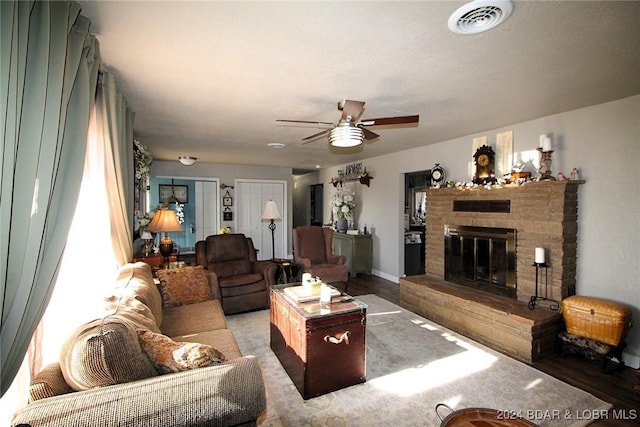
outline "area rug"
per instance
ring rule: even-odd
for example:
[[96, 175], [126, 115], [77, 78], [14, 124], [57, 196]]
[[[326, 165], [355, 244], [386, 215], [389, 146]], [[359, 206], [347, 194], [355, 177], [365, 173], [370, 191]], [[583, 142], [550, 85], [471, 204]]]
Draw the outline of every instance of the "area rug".
[[[243, 353], [258, 356], [262, 368], [266, 387], [267, 411], [260, 423], [263, 427], [331, 426], [439, 426], [441, 422], [435, 410], [437, 403], [444, 403], [454, 410], [466, 408], [491, 408], [501, 411], [505, 418], [520, 416], [540, 426], [584, 426], [606, 413], [611, 405], [589, 394], [511, 358], [501, 354], [374, 295], [363, 295], [356, 298], [367, 305], [366, 362], [366, 382], [304, 401], [269, 346], [269, 310], [228, 316], [227, 321], [236, 338]], [[439, 415], [446, 417], [449, 412], [441, 406]], [[334, 367], [339, 374], [340, 365]]]

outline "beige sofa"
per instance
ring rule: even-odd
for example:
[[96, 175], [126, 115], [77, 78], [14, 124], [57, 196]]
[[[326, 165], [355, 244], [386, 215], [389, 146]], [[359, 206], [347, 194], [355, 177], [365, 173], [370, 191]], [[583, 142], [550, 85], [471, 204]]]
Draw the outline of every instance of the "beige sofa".
[[150, 267], [142, 262], [122, 266], [112, 293], [105, 298], [101, 313], [96, 319], [81, 326], [69, 337], [61, 353], [60, 362], [47, 366], [33, 381], [30, 388], [31, 402], [15, 416], [12, 425], [27, 424], [31, 426], [194, 426], [198, 425], [233, 426], [255, 425], [266, 408], [264, 383], [258, 360], [252, 356], [243, 356], [233, 335], [227, 326], [220, 302], [218, 289], [210, 289], [206, 271], [197, 266], [159, 273], [160, 285], [154, 283]]

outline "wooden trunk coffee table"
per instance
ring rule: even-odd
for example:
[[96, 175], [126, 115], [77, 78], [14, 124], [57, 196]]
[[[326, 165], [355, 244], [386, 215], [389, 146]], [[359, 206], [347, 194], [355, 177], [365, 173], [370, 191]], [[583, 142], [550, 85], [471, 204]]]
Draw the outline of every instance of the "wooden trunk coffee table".
[[330, 304], [320, 304], [318, 300], [300, 303], [293, 300], [284, 289], [301, 284], [273, 285], [271, 291], [270, 334], [270, 346], [304, 399], [308, 399], [365, 381], [366, 370], [365, 355], [366, 305], [347, 295], [335, 296]]

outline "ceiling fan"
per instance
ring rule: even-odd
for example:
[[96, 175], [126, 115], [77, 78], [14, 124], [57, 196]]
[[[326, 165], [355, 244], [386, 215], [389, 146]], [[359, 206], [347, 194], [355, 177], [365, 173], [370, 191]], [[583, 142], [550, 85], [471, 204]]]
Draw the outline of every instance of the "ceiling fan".
[[322, 136], [327, 135], [331, 145], [339, 147], [351, 147], [359, 145], [365, 140], [370, 141], [380, 136], [366, 127], [374, 126], [391, 125], [417, 123], [419, 120], [419, 115], [402, 116], [359, 120], [364, 110], [365, 101], [344, 100], [337, 103], [338, 110], [342, 111], [341, 117], [337, 124], [329, 122], [278, 119], [277, 122], [312, 124], [319, 126], [332, 126], [332, 127], [302, 139], [310, 142]]

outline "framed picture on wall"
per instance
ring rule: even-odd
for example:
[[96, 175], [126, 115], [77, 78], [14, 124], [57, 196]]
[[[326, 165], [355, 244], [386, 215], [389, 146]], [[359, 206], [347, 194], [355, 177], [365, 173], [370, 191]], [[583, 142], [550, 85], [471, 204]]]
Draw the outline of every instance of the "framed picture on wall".
[[159, 184], [159, 201], [162, 203], [164, 200], [169, 199], [173, 196], [181, 203], [188, 203], [188, 185], [175, 185]]
[[232, 206], [233, 204], [233, 200], [229, 192], [227, 191], [223, 197], [223, 206]]
[[223, 212], [223, 220], [226, 221], [232, 221], [233, 219], [233, 215], [231, 210], [229, 209], [231, 208], [226, 207]]

